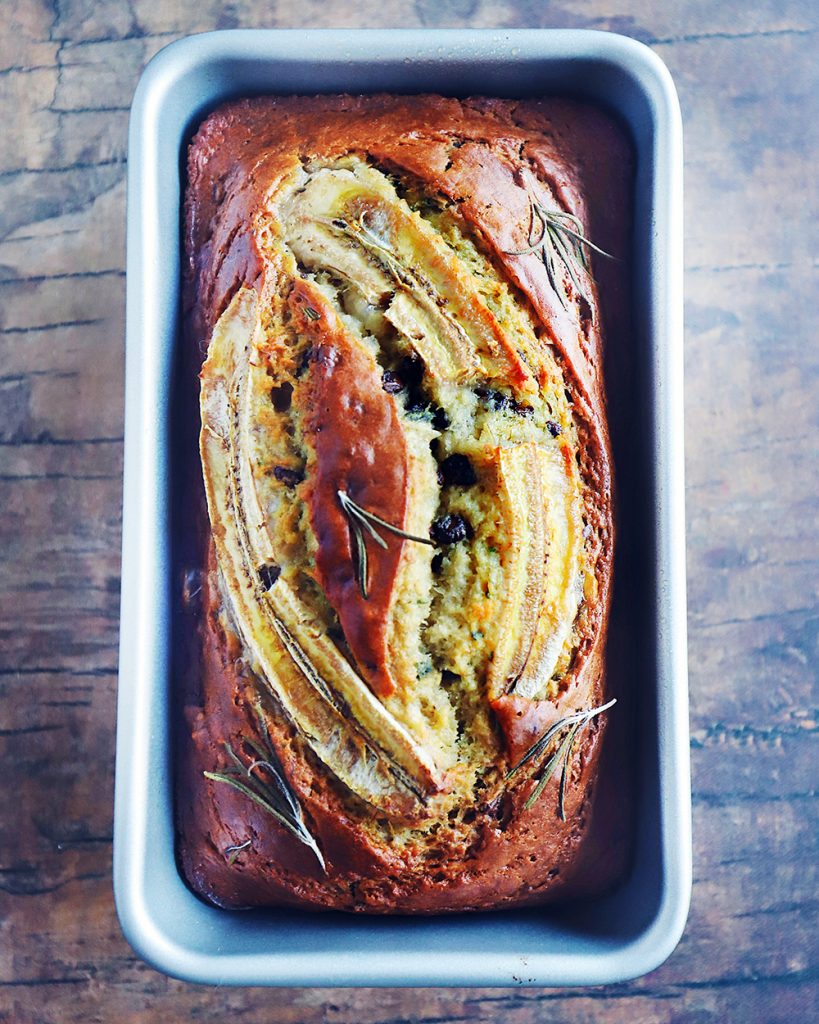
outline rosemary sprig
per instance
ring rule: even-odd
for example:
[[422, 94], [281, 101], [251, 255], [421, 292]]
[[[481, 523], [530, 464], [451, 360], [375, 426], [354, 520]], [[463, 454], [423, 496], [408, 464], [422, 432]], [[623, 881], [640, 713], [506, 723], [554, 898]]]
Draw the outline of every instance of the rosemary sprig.
[[344, 490], [338, 490], [337, 494], [342, 508], [348, 518], [352, 535], [354, 548], [354, 571], [363, 599], [368, 599], [368, 559], [365, 534], [365, 530], [380, 547], [387, 550], [387, 543], [374, 527], [376, 525], [401, 538], [434, 547], [434, 542], [428, 538], [424, 538], [410, 534], [393, 525], [354, 502]]
[[575, 270], [578, 262], [584, 269], [588, 269], [587, 247], [610, 260], [616, 258], [600, 248], [585, 237], [582, 223], [578, 217], [563, 210], [549, 210], [530, 198], [530, 222], [527, 247], [519, 251], [508, 251], [505, 255], [524, 256], [539, 251], [551, 286], [557, 295], [562, 305], [566, 309], [565, 292], [557, 277], [558, 262], [564, 267], [577, 293], [588, 303], [589, 299], [583, 290]]
[[257, 703], [256, 711], [260, 721], [264, 744], [248, 737], [245, 741], [257, 756], [249, 765], [245, 764], [227, 741], [224, 746], [231, 763], [223, 772], [203, 772], [206, 778], [229, 785], [263, 808], [283, 827], [313, 852], [322, 869], [326, 873], [326, 865], [322, 854], [314, 838], [306, 826], [298, 799], [288, 784], [269, 735], [261, 706]]
[[252, 840], [248, 839], [244, 843], [235, 845], [228, 846], [224, 851], [224, 854], [228, 855], [228, 864], [233, 865], [241, 852], [251, 846]]
[[526, 802], [525, 808], [529, 809], [536, 801], [557, 769], [562, 765], [558, 796], [558, 807], [561, 820], [565, 821], [565, 795], [574, 744], [577, 736], [593, 718], [608, 710], [616, 703], [616, 698], [603, 705], [568, 715], [556, 722], [529, 748], [523, 756], [509, 771], [506, 778], [510, 779], [522, 768], [543, 754], [560, 734], [564, 733], [563, 737], [545, 764], [536, 785]]

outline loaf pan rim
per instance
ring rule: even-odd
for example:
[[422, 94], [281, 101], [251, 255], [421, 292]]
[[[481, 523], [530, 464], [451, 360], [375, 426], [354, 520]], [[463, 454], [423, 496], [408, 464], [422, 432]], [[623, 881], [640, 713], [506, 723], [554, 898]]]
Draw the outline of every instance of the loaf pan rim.
[[[190, 36], [167, 45], [146, 67], [134, 96], [129, 129], [125, 443], [122, 582], [114, 840], [114, 888], [117, 911], [125, 937], [144, 960], [171, 976], [204, 983], [259, 985], [576, 985], [618, 982], [649, 972], [665, 960], [681, 938], [692, 888], [686, 644], [682, 420], [682, 130], [676, 92], [666, 67], [648, 47], [624, 36], [584, 30], [238, 30]], [[536, 66], [547, 76], [572, 80], [580, 66], [596, 66], [601, 76], [617, 74], [643, 97], [650, 125], [640, 128], [652, 142], [639, 157], [651, 163], [651, 277], [645, 290], [652, 367], [653, 490], [656, 563], [655, 617], [658, 689], [656, 696], [658, 807], [656, 826], [658, 904], [637, 934], [626, 942], [595, 934], [594, 923], [579, 933], [543, 913], [509, 911], [428, 919], [346, 917], [287, 911], [264, 915], [216, 910], [197, 901], [180, 876], [174, 858], [169, 687], [170, 651], [168, 411], [171, 357], [178, 334], [180, 190], [176, 167], [183, 135], [215, 103], [217, 95], [196, 94], [190, 79], [217, 82], [220, 99], [234, 94], [238, 81], [290, 72], [291, 77], [267, 92], [316, 91], [384, 91], [403, 73], [419, 87], [401, 91], [442, 91], [461, 95], [478, 65], [501, 80], [511, 69]], [[511, 929], [518, 946], [476, 957], [474, 941], [478, 926], [487, 934]], [[335, 88], [305, 89], [311, 67], [320, 79], [339, 83]], [[288, 929], [301, 940], [288, 949]], [[451, 74], [452, 89], [436, 87]], [[369, 75], [374, 89], [356, 85]], [[378, 943], [377, 957], [366, 947]]]

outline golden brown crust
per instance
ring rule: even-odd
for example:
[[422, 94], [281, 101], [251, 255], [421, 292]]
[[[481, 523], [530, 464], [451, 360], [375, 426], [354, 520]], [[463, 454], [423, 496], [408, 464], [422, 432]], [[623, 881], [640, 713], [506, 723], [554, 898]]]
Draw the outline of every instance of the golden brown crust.
[[[627, 252], [630, 157], [628, 144], [610, 118], [593, 108], [567, 101], [520, 102], [482, 99], [462, 101], [438, 97], [329, 97], [245, 100], [227, 105], [206, 119], [190, 148], [186, 217], [185, 304], [188, 342], [201, 357], [215, 323], [240, 285], [264, 288], [264, 266], [254, 235], [255, 217], [269, 191], [306, 161], [329, 161], [350, 152], [417, 179], [427, 192], [448, 197], [534, 312], [543, 340], [557, 355], [570, 393], [581, 446], [581, 473], [592, 500], [586, 510], [600, 543], [596, 556], [598, 592], [566, 686], [555, 702], [502, 695], [492, 702], [510, 766], [566, 710], [598, 705], [608, 698], [603, 667], [613, 541], [609, 442], [603, 393], [601, 317], [579, 303], [562, 303], [540, 259], [513, 255], [527, 245], [531, 181], [544, 181], [565, 208], [578, 216], [597, 245], [610, 252]], [[205, 607], [199, 618], [201, 707], [187, 710], [192, 740], [183, 752], [179, 791], [180, 855], [186, 875], [197, 892], [222, 905], [293, 904], [375, 912], [435, 912], [529, 903], [605, 888], [622, 868], [625, 844], [599, 792], [615, 784], [616, 764], [595, 784], [605, 721], [595, 718], [579, 737], [563, 822], [556, 813], [556, 776], [542, 799], [524, 811], [532, 780], [524, 778], [491, 804], [477, 805], [468, 844], [459, 832], [447, 852], [425, 862], [420, 849], [377, 844], [360, 826], [348, 796], [302, 751], [286, 721], [276, 722], [272, 738], [329, 867], [325, 876], [308, 851], [238, 793], [202, 778], [224, 744], [252, 726], [250, 678], [235, 637], [223, 626], [213, 553], [202, 521]], [[349, 593], [349, 578], [334, 580], [334, 565], [318, 563], [319, 578], [327, 591], [335, 589], [345, 635], [376, 693], [390, 693], [377, 625], [381, 609]], [[368, 424], [390, 446], [401, 445], [400, 432], [390, 430], [391, 399], [357, 366], [362, 401], [373, 404]], [[334, 503], [322, 502], [320, 479], [313, 486], [310, 510], [316, 534], [338, 534], [340, 547], [349, 544], [344, 518]], [[387, 521], [403, 523], [404, 482], [384, 477], [366, 499]], [[604, 269], [603, 312], [619, 321], [627, 286], [624, 263]], [[326, 405], [311, 421], [332, 428], [318, 434], [329, 446], [347, 411]], [[301, 330], [318, 334], [327, 324], [301, 319]], [[404, 473], [405, 457], [396, 450], [391, 472]], [[317, 462], [337, 465], [341, 453], [328, 451]], [[253, 858], [232, 849], [252, 840]], [[388, 576], [396, 566], [386, 557], [377, 569]]]

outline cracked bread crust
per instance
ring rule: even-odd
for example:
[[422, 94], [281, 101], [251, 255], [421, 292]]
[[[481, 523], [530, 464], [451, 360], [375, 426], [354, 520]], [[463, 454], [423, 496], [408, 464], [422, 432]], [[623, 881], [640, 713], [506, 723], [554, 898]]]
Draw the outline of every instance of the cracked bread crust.
[[[185, 670], [185, 726], [178, 772], [178, 851], [183, 871], [196, 892], [221, 906], [292, 905], [370, 912], [428, 913], [518, 905], [597, 892], [611, 885], [623, 870], [627, 849], [618, 760], [601, 715], [577, 736], [566, 789], [565, 822], [557, 814], [557, 772], [538, 801], [526, 809], [534, 778], [526, 771], [505, 782], [506, 772], [551, 725], [573, 711], [601, 705], [612, 696], [606, 686], [605, 653], [613, 543], [610, 453], [602, 375], [602, 325], [622, 324], [627, 291], [626, 263], [592, 258], [594, 277], [578, 269], [584, 294], [568, 279], [556, 286], [539, 252], [519, 255], [531, 240], [533, 191], [579, 219], [588, 238], [608, 253], [627, 254], [631, 171], [630, 147], [617, 126], [598, 110], [570, 101], [525, 102], [389, 96], [246, 99], [223, 107], [204, 121], [189, 150], [186, 207], [185, 321], [187, 377], [193, 380], [236, 297], [252, 292], [259, 325], [290, 343], [271, 347], [288, 368], [291, 406], [307, 457], [283, 470], [303, 477], [293, 492], [312, 518], [304, 533], [316, 546], [312, 611], [396, 720], [429, 754], [431, 782], [420, 809], [408, 810], [339, 779], [326, 752], [309, 745], [297, 718], [267, 703], [265, 723], [284, 773], [325, 859], [326, 870], [264, 810], [240, 792], [202, 777], [222, 762], [225, 741], [237, 748], [255, 730], [260, 668], [225, 589], [219, 521], [207, 512], [200, 477], [192, 469], [190, 507], [197, 531], [191, 552], [202, 590], [182, 612], [190, 644]], [[423, 242], [429, 227], [453, 237], [475, 274], [495, 275], [521, 314], [519, 347], [471, 352], [479, 369], [451, 386], [490, 394], [477, 402], [529, 409], [558, 381], [569, 405], [560, 405], [564, 458], [572, 460], [583, 528], [586, 581], [561, 662], [547, 685], [537, 679], [525, 695], [503, 684], [490, 693], [485, 668], [476, 670], [478, 696], [454, 705], [454, 729], [477, 737], [468, 749], [427, 708], [423, 724], [401, 694], [410, 688], [399, 658], [389, 673], [374, 641], [378, 595], [363, 602], [355, 586], [329, 582], [351, 558], [352, 540], [340, 559], [342, 512], [317, 499], [316, 468], [336, 471], [340, 454], [309, 439], [318, 416], [301, 381], [318, 377], [315, 353], [332, 330], [353, 332], [359, 360], [374, 336], [394, 342], [406, 323], [391, 306], [366, 306], [393, 317], [384, 336], [358, 328], [324, 276], [327, 268], [293, 260], [298, 231], [288, 228], [288, 203], [314, 183], [354, 178], [370, 187], [370, 168], [385, 177], [371, 185], [393, 211], [409, 209]], [[406, 524], [411, 457], [400, 431], [422, 430], [384, 387], [376, 400], [395, 436], [382, 438], [378, 452], [401, 450], [407, 468], [370, 500], [392, 522]], [[468, 448], [482, 482], [503, 480], [504, 444], [490, 457]], [[513, 444], [527, 448], [527, 467], [550, 439], [533, 440], [535, 427], [515, 422]], [[406, 542], [389, 578], [426, 557]], [[297, 344], [314, 360], [299, 378]], [[476, 325], [473, 313], [453, 314], [457, 327]], [[446, 448], [454, 442], [443, 427], [433, 439]], [[349, 427], [335, 410], [330, 426]], [[529, 559], [542, 558], [542, 549], [530, 544]], [[417, 494], [429, 483], [421, 467]], [[446, 683], [448, 669], [432, 665]]]

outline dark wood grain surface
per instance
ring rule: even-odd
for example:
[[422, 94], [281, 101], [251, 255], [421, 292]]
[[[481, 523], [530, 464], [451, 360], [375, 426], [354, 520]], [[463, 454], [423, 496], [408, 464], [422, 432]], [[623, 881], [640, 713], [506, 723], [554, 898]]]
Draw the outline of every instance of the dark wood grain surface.
[[[0, 690], [3, 797], [0, 814], [0, 1020], [19, 1022], [271, 1021], [340, 1024], [483, 1022], [804, 1022], [819, 1019], [817, 746], [819, 342], [819, 10], [813, 0], [737, 0], [505, 2], [474, 0], [301, 0], [297, 3], [256, 0], [1, 0], [0, 13]], [[620, 31], [646, 41], [668, 62], [680, 92], [686, 131], [686, 411], [688, 560], [695, 877], [690, 924], [678, 949], [661, 969], [631, 984], [577, 990], [219, 990], [167, 980], [137, 960], [119, 933], [111, 891], [111, 840], [122, 467], [125, 159], [128, 106], [140, 71], [152, 54], [177, 36], [214, 27], [359, 26], [592, 27]]]

